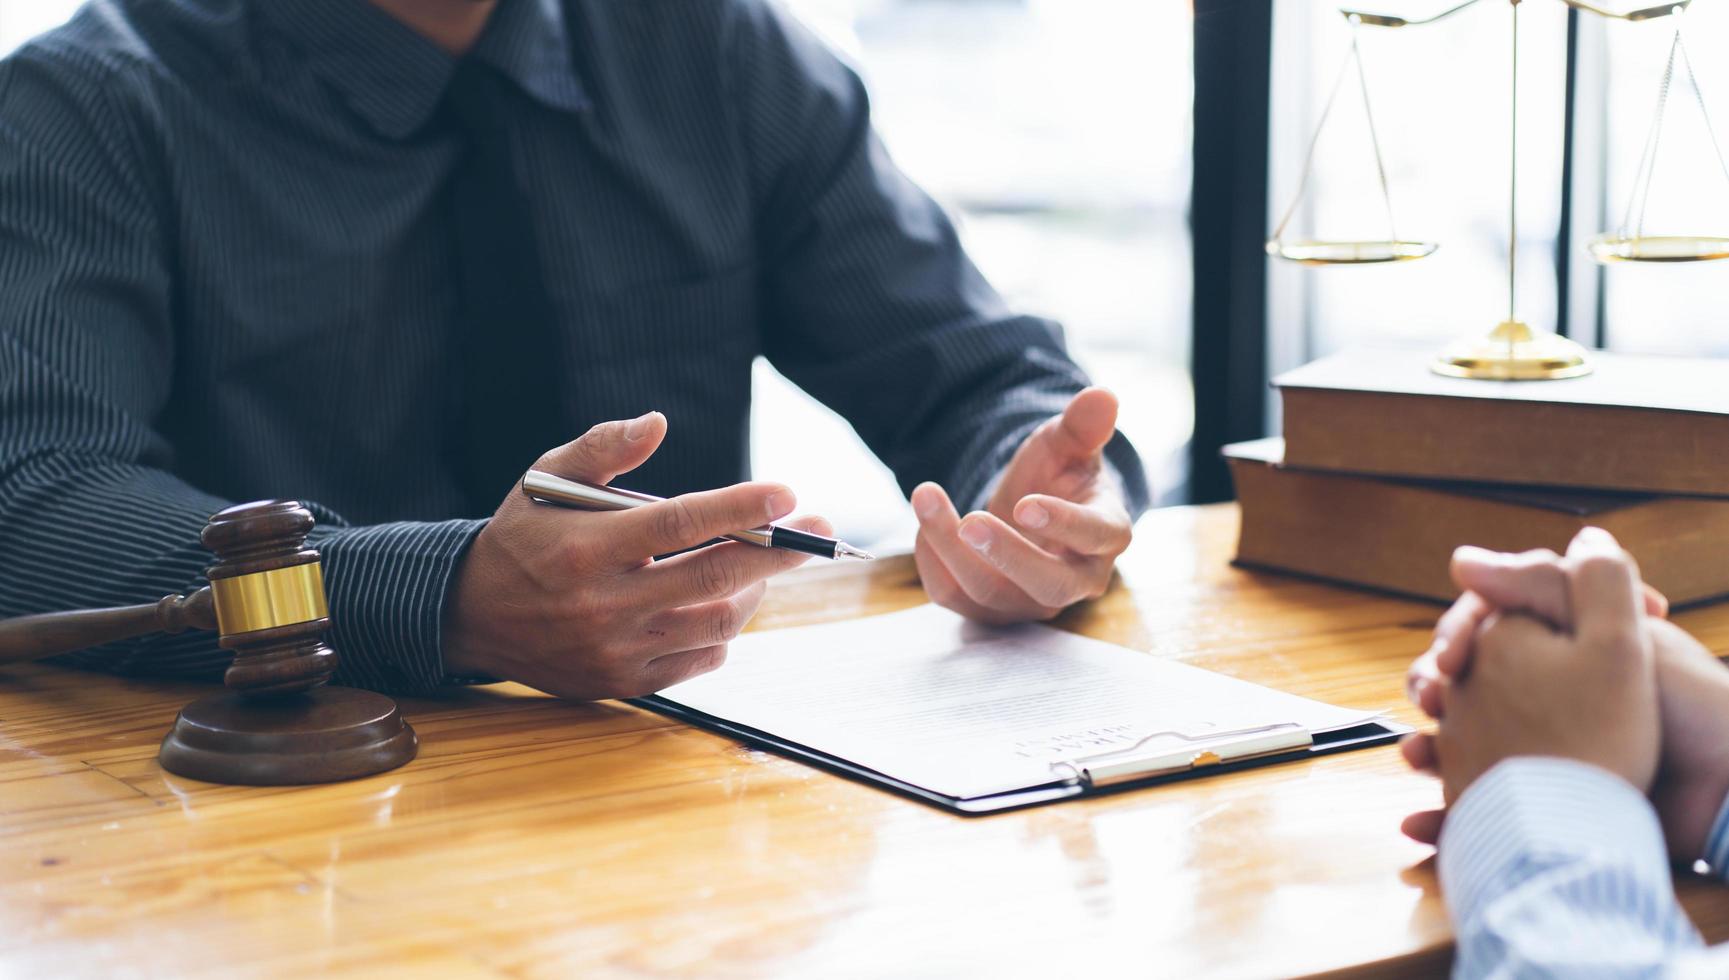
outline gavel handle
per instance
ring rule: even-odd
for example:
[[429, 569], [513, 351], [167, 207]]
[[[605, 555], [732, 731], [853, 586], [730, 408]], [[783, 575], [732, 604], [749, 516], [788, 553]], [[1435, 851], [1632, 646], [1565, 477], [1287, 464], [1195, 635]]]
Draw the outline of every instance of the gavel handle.
[[120, 608], [74, 611], [31, 615], [0, 621], [0, 664], [35, 660], [156, 632], [177, 633], [190, 629], [214, 630], [217, 626], [213, 599], [209, 586], [185, 596], [169, 595], [155, 603]]

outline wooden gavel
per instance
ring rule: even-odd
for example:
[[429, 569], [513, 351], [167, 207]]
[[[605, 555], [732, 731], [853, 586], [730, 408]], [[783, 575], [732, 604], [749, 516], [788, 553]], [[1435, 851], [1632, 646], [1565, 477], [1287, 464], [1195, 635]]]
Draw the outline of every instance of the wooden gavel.
[[119, 608], [30, 615], [0, 622], [0, 663], [33, 660], [159, 632], [177, 634], [188, 629], [217, 630], [219, 645], [235, 655], [224, 675], [227, 692], [184, 707], [163, 744], [158, 759], [168, 771], [214, 782], [267, 785], [327, 782], [374, 774], [406, 763], [417, 753], [417, 738], [392, 699], [380, 694], [327, 685], [339, 658], [324, 638], [330, 626], [319, 553], [305, 542], [315, 523], [310, 511], [295, 501], [264, 501], [230, 507], [209, 518], [200, 540], [218, 559], [206, 572], [211, 584], [185, 595], [169, 595], [154, 603]]

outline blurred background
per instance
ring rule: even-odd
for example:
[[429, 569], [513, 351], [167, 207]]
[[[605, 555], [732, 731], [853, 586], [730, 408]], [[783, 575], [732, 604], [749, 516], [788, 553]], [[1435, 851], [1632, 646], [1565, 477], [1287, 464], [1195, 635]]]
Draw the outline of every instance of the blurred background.
[[[1283, 0], [784, 0], [862, 74], [872, 94], [876, 124], [899, 164], [947, 207], [984, 273], [1020, 308], [1061, 320], [1080, 363], [1123, 398], [1122, 427], [1147, 459], [1162, 504], [1229, 495], [1216, 455], [1219, 443], [1275, 430], [1277, 411], [1265, 388], [1271, 374], [1350, 344], [1401, 344], [1423, 349], [1487, 330], [1504, 316], [1507, 199], [1509, 4], [1491, 0], [1433, 27], [1360, 31], [1363, 66], [1401, 236], [1440, 242], [1433, 258], [1394, 266], [1314, 270], [1265, 260], [1261, 242], [1295, 195], [1300, 165], [1352, 37], [1335, 4]], [[1676, 22], [1609, 23], [1546, 0], [1521, 4], [1519, 313], [1531, 323], [1618, 350], [1674, 354], [1729, 354], [1729, 263], [1599, 268], [1584, 252], [1585, 240], [1620, 221], [1652, 119]], [[823, 512], [862, 543], [907, 535], [906, 509], [897, 487], [841, 421], [759, 363], [753, 431], [756, 475], [792, 483], [807, 509]], [[1381, 237], [1385, 225], [1362, 99], [1349, 79], [1316, 148], [1315, 167], [1289, 236]], [[1729, 235], [1729, 189], [1692, 88], [1676, 76], [1647, 212], [1647, 232]], [[1697, 0], [1685, 16], [1687, 44], [1721, 138], [1729, 124], [1729, 19], [1722, 0]], [[71, 0], [0, 0], [0, 51], [64, 19], [79, 5]], [[1457, 0], [1384, 0], [1368, 9], [1415, 18], [1440, 11]]]

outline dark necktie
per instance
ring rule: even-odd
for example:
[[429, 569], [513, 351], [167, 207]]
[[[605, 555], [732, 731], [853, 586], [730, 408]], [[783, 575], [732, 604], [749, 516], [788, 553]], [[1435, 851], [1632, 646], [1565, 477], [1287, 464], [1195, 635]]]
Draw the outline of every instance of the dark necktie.
[[473, 516], [489, 515], [539, 455], [565, 441], [565, 427], [559, 413], [559, 351], [553, 314], [542, 276], [529, 201], [516, 180], [507, 128], [509, 83], [488, 66], [470, 59], [458, 66], [447, 92], [447, 104], [465, 140], [451, 185], [461, 301], [460, 340], [454, 347], [460, 384], [456, 385], [455, 464]]

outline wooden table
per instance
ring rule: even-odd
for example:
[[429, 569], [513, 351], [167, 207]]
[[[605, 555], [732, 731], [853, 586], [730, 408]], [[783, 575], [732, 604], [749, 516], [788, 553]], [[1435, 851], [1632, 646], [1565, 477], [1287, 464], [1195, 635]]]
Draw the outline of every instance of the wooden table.
[[[1399, 836], [1399, 817], [1439, 799], [1433, 782], [1407, 772], [1391, 747], [997, 816], [962, 819], [615, 703], [566, 705], [510, 685], [404, 703], [424, 742], [419, 759], [398, 772], [350, 784], [292, 789], [222, 788], [165, 775], [154, 762], [157, 744], [179, 705], [208, 689], [24, 666], [0, 673], [0, 975], [371, 975], [390, 969], [456, 976], [802, 977], [1291, 975], [1357, 967], [1370, 974], [1440, 974], [1450, 961], [1449, 934], [1428, 850]], [[1418, 721], [1401, 696], [1402, 669], [1426, 641], [1437, 607], [1231, 568], [1234, 508], [1178, 508], [1149, 514], [1123, 567], [1124, 587], [1061, 620], [1063, 627], [1294, 692]], [[755, 625], [768, 628], [889, 610], [921, 601], [909, 561], [861, 572], [814, 574], [776, 588]], [[1729, 893], [1687, 880], [1681, 892], [1709, 937], [1729, 937]], [[1729, 606], [1678, 616], [1716, 650], [1729, 647]]]

